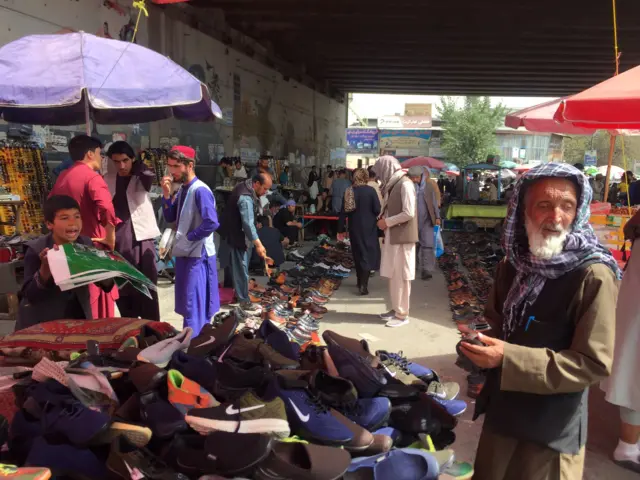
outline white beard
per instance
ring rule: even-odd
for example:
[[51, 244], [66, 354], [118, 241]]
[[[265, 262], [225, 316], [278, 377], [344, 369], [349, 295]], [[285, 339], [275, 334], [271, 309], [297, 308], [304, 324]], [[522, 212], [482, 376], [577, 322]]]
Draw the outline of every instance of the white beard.
[[[525, 226], [527, 233], [530, 251], [533, 256], [544, 260], [548, 260], [556, 256], [562, 252], [566, 239], [569, 233], [569, 230], [564, 230], [558, 235], [553, 235], [546, 237], [544, 237], [540, 229], [538, 229], [533, 225], [528, 216], [525, 217]], [[561, 228], [563, 227], [557, 226], [555, 228]]]

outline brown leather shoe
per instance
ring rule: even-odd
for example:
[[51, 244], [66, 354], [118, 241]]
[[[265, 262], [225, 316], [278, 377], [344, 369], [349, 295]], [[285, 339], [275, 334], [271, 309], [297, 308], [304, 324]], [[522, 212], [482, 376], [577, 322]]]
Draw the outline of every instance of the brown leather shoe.
[[300, 309], [309, 311], [312, 313], [325, 314], [328, 312], [327, 308], [318, 305], [312, 302], [298, 302], [297, 305]]

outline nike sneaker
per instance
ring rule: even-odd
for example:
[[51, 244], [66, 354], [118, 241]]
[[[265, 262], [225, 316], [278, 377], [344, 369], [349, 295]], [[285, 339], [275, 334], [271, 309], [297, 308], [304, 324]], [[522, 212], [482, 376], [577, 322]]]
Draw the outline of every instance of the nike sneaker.
[[365, 398], [357, 400], [356, 404], [345, 406], [336, 409], [350, 420], [369, 431], [374, 431], [388, 422], [391, 412], [391, 402], [388, 398], [382, 397], [377, 397], [373, 398]]
[[290, 436], [290, 429], [283, 400], [277, 395], [279, 394], [275, 380], [267, 383], [261, 392], [248, 391], [234, 401], [223, 404], [217, 407], [191, 410], [185, 418], [188, 424], [195, 430], [204, 435], [214, 431], [222, 431], [240, 433], [260, 433], [267, 434], [280, 438], [284, 438]]
[[117, 437], [112, 444], [111, 449], [106, 464], [108, 470], [119, 478], [142, 479], [173, 480], [189, 480], [187, 476], [172, 469], [160, 458], [145, 448], [139, 448], [132, 444], [125, 437]]
[[[310, 391], [308, 382], [301, 378], [308, 372], [287, 372], [295, 375], [286, 377], [278, 373], [277, 377], [280, 385], [280, 396], [284, 402], [289, 423], [292, 429], [293, 433], [311, 442], [331, 446], [342, 446], [353, 440], [354, 435], [345, 425], [341, 423], [324, 403]], [[295, 373], [299, 374], [296, 380]]]
[[428, 386], [427, 393], [431, 396], [439, 400], [452, 400], [456, 399], [460, 391], [459, 383], [453, 382], [447, 382], [441, 383], [436, 381], [432, 381]]
[[[341, 336], [327, 330], [323, 334], [323, 338], [327, 344], [329, 353], [341, 377], [351, 381], [353, 383], [361, 397], [368, 398], [375, 397], [387, 383], [384, 373], [377, 368], [380, 360], [363, 350], [358, 341], [354, 340], [357, 347], [355, 349], [358, 353], [347, 349], [350, 344], [349, 342], [342, 342], [342, 339], [347, 340], [352, 340]], [[348, 345], [346, 348], [341, 345]]]
[[47, 480], [51, 478], [51, 469], [40, 467], [18, 467], [14, 465], [0, 464], [0, 479], [30, 480]]
[[198, 336], [192, 339], [187, 354], [197, 357], [204, 357], [216, 353], [226, 345], [230, 341], [238, 327], [239, 320], [233, 311], [229, 316], [225, 318], [220, 326], [216, 327], [210, 324], [205, 325]]
[[282, 355], [260, 338], [253, 338], [249, 333], [245, 332], [236, 336], [227, 353], [229, 356], [248, 361], [267, 364], [274, 369], [290, 369], [298, 367], [298, 362]]
[[195, 382], [187, 378], [177, 370], [170, 370], [167, 375], [168, 395], [169, 402], [179, 411], [184, 415], [189, 411], [196, 408], [204, 408], [215, 407], [221, 404], [207, 391]]
[[421, 380], [410, 372], [406, 364], [387, 354], [383, 351], [378, 351], [377, 355], [381, 362], [381, 368], [390, 379], [392, 378], [401, 382], [406, 385], [412, 386], [422, 391], [427, 391], [427, 385]]
[[417, 377], [427, 384], [434, 380], [438, 380], [438, 376], [434, 370], [414, 362], [411, 362], [404, 356], [402, 351], [394, 353], [381, 350], [376, 352], [376, 355], [380, 356], [382, 354], [387, 356], [398, 362], [403, 366], [407, 368], [409, 372]]

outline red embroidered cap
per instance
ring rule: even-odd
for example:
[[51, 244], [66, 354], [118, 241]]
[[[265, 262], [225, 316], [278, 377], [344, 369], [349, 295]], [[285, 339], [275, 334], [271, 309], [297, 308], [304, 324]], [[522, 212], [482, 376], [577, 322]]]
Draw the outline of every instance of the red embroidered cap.
[[192, 160], [195, 160], [195, 150], [192, 148], [187, 146], [177, 145], [173, 147], [172, 146], [171, 152], [176, 151], [181, 153], [186, 157]]

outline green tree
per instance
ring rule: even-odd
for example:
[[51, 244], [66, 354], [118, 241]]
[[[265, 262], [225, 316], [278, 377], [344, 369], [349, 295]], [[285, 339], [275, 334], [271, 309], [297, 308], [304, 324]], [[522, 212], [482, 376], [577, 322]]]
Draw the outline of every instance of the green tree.
[[[588, 150], [596, 150], [597, 154], [597, 166], [607, 165], [610, 143], [610, 137], [608, 132], [604, 131], [598, 131], [592, 136], [581, 136], [565, 137], [563, 146], [564, 150], [563, 158], [566, 163], [572, 164], [584, 161], [584, 153]], [[612, 164], [625, 169], [625, 164], [622, 152], [622, 143], [624, 140], [624, 146], [626, 161], [626, 168], [632, 170], [634, 166], [634, 161], [640, 159], [640, 137], [634, 136], [617, 137], [614, 151]]]
[[495, 135], [496, 128], [503, 124], [507, 109], [501, 104], [492, 108], [489, 97], [466, 97], [463, 106], [460, 108], [453, 97], [443, 97], [439, 105], [439, 111], [444, 129], [442, 133], [442, 148], [448, 161], [461, 167], [474, 163], [484, 162], [488, 155], [496, 153], [497, 149], [497, 143]]

